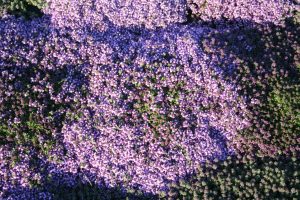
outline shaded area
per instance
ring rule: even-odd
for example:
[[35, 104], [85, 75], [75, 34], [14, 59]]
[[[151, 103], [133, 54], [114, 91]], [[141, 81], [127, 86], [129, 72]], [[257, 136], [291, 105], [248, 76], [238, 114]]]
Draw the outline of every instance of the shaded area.
[[[221, 150], [222, 154], [222, 156], [224, 159], [228, 156], [229, 156], [230, 153], [228, 147], [227, 148], [227, 143], [229, 142], [227, 138], [222, 134], [222, 132], [214, 127], [210, 127], [209, 130], [209, 137], [216, 142], [216, 143]], [[212, 159], [214, 159], [213, 157]]]
[[35, 170], [39, 173], [43, 173], [41, 180], [32, 180], [30, 183], [30, 187], [26, 188], [22, 187], [18, 187], [12, 188], [8, 191], [6, 191], [2, 197], [5, 199], [20, 199], [37, 200], [41, 199], [74, 200], [72, 199], [81, 200], [95, 200], [124, 199], [137, 200], [141, 199], [148, 200], [153, 200], [158, 199], [159, 196], [148, 193], [143, 192], [137, 188], [126, 189], [121, 185], [114, 187], [110, 187], [106, 185], [103, 181], [96, 184], [92, 181], [90, 181], [88, 177], [93, 177], [97, 176], [83, 169], [78, 168], [76, 173], [67, 173], [62, 171], [51, 164], [50, 163], [46, 163], [39, 158], [35, 157], [35, 161], [31, 165], [31, 170]]
[[251, 122], [251, 128], [241, 131], [240, 150], [246, 153], [257, 153], [270, 156], [279, 153], [294, 154], [300, 151], [296, 144], [299, 143], [299, 134], [300, 130], [299, 121], [300, 113], [299, 109], [300, 87], [299, 49], [300, 45], [299, 32], [299, 13], [295, 13], [295, 17], [286, 19], [285, 25], [281, 27], [270, 24], [263, 25], [253, 24], [249, 28], [248, 26], [228, 29], [217, 29], [212, 31], [201, 43], [202, 48], [211, 56], [211, 62], [224, 71], [221, 76], [223, 78], [237, 86], [239, 93], [247, 98], [247, 105], [250, 112], [248, 116]]
[[[56, 133], [60, 133], [62, 128], [70, 113], [77, 111], [81, 105], [74, 97], [75, 90], [83, 91], [83, 84], [87, 84], [85, 76], [80, 70], [82, 66], [67, 65], [65, 64], [59, 65], [53, 60], [48, 59], [45, 64], [45, 58], [49, 56], [50, 52], [44, 50], [44, 46], [49, 42], [46, 38], [48, 38], [51, 31], [49, 27], [51, 22], [49, 16], [43, 16], [43, 25], [38, 21], [11, 21], [11, 19], [4, 19], [1, 24], [1, 36], [0, 34], [2, 58], [0, 64], [0, 145], [9, 144], [11, 148], [15, 153], [18, 161], [18, 147], [23, 146], [29, 149], [32, 147], [37, 151], [47, 155], [52, 148], [57, 144], [61, 144], [61, 136]], [[10, 34], [14, 35], [12, 40], [1, 39]], [[15, 27], [12, 31], [8, 27], [14, 22]], [[73, 93], [64, 91], [73, 86]], [[81, 98], [84, 98], [85, 93], [83, 92]], [[40, 40], [41, 36], [45, 40]]]
[[232, 156], [220, 161], [216, 160], [207, 162], [201, 166], [195, 175], [190, 177], [187, 179], [182, 179], [177, 182], [170, 185], [170, 191], [164, 195], [171, 199], [187, 199], [191, 200], [212, 198], [210, 199], [236, 199], [240, 198], [253, 199], [257, 198], [258, 199], [291, 199], [299, 197], [299, 177], [297, 176], [297, 172], [300, 167], [296, 157], [288, 158], [284, 156], [274, 157], [276, 158], [266, 157], [261, 157], [263, 158], [247, 156], [243, 157], [239, 155], [237, 156]]
[[38, 0], [30, 0], [32, 1], [24, 0], [1, 0], [0, 3], [0, 18], [2, 14], [6, 12], [9, 14], [13, 15], [16, 17], [23, 17], [28, 20], [30, 20], [34, 18], [38, 18], [43, 16], [43, 11], [42, 13], [41, 9], [46, 6], [46, 2]]
[[[85, 199], [109, 200], [118, 199], [152, 199], [195, 199], [214, 198], [212, 199], [228, 198], [232, 199], [241, 198], [265, 198], [272, 199], [277, 198], [288, 199], [297, 198], [299, 195], [299, 177], [296, 172], [300, 167], [296, 157], [288, 157], [284, 156], [274, 157], [255, 157], [238, 155], [228, 157], [224, 160], [209, 160], [202, 164], [196, 172], [186, 177], [182, 177], [178, 180], [173, 182], [168, 185], [168, 191], [162, 191], [157, 195], [144, 193], [137, 188], [126, 190], [121, 186], [112, 188], [108, 187], [102, 182], [97, 185], [89, 181], [87, 177], [93, 177], [87, 172], [79, 169], [76, 174], [66, 173], [54, 168], [51, 169], [51, 173], [47, 172], [45, 178], [41, 183], [33, 182], [30, 188], [21, 188], [23, 187], [14, 188], [10, 191], [5, 193], [3, 197], [5, 198], [37, 200], [38, 199], [74, 199], [78, 200]], [[69, 180], [76, 180], [75, 185], [67, 182]]]

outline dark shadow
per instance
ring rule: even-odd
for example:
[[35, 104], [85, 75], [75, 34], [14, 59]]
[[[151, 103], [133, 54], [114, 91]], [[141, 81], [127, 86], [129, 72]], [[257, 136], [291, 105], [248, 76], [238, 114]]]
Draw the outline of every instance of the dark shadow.
[[96, 185], [94, 181], [90, 181], [95, 175], [85, 170], [78, 168], [77, 173], [67, 173], [48, 164], [38, 158], [36, 158], [35, 162], [30, 166], [33, 171], [37, 170], [43, 172], [43, 177], [39, 183], [32, 181], [30, 188], [19, 187], [13, 188], [8, 191], [4, 193], [3, 198], [36, 200], [48, 199], [50, 198], [56, 200], [121, 200], [125, 199], [136, 200], [155, 200], [159, 197], [150, 193], [146, 193], [142, 191], [137, 188], [132, 188], [130, 192], [125, 189], [121, 184], [115, 187], [110, 187], [106, 185], [104, 181], [100, 182]]
[[[247, 139], [249, 143], [245, 144], [243, 151], [248, 152], [254, 152], [261, 151], [270, 156], [278, 152], [293, 153], [297, 153], [297, 132], [299, 132], [299, 123], [291, 120], [297, 118], [299, 105], [299, 87], [300, 82], [299, 53], [300, 40], [299, 35], [299, 19], [295, 13], [295, 18], [287, 18], [282, 26], [278, 26], [269, 23], [263, 25], [247, 22], [248, 26], [230, 27], [218, 29], [212, 29], [208, 35], [200, 42], [201, 46], [210, 57], [212, 66], [213, 65], [222, 70], [221, 78], [227, 80], [228, 83], [235, 85], [241, 95], [245, 97], [250, 111], [249, 115], [252, 126], [241, 133]], [[251, 104], [254, 100], [260, 102], [256, 104]], [[284, 139], [288, 134], [288, 139]], [[288, 111], [292, 109], [292, 113]], [[273, 93], [277, 91], [276, 95]]]
[[[286, 156], [267, 157], [258, 157], [244, 158], [237, 156], [229, 156], [225, 160], [213, 161], [201, 165], [201, 173], [187, 178], [183, 179], [170, 187], [170, 193], [167, 194], [170, 199], [204, 199], [208, 197], [215, 199], [238, 199], [247, 196], [247, 198], [252, 199], [258, 198], [261, 199], [288, 199], [297, 198], [298, 194], [284, 191], [292, 191], [299, 185], [296, 182], [297, 177], [293, 175], [299, 166], [299, 162]], [[285, 184], [284, 190], [277, 190], [281, 184]], [[273, 182], [263, 181], [275, 176], [277, 177], [271, 181]], [[263, 188], [273, 187], [275, 189], [267, 190]], [[257, 193], [249, 193], [249, 191], [254, 191]]]
[[19, 17], [24, 17], [24, 19], [29, 20], [31, 20], [35, 18], [39, 18], [43, 16], [44, 14], [41, 9], [37, 6], [33, 4], [37, 2], [32, 3], [27, 1], [17, 0], [19, 1], [1, 1], [0, 4], [0, 18], [1, 16], [1, 10], [3, 13], [5, 12], [18, 18]]
[[222, 133], [223, 132], [219, 130], [214, 127], [210, 127], [209, 130], [209, 136], [212, 140], [216, 142], [218, 146], [222, 153], [221, 157], [225, 158], [224, 159], [229, 155], [230, 155], [230, 151], [229, 153], [227, 146], [228, 140]]

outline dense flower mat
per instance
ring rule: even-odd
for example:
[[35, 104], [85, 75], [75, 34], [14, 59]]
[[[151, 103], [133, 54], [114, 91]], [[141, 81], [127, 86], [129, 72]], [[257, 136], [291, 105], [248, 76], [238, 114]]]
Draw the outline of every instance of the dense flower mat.
[[296, 1], [266, 0], [236, 0], [232, 1], [210, 0], [71, 0], [1, 1], [0, 38], [0, 199], [211, 199], [235, 199], [239, 198], [262, 199], [290, 199], [299, 197], [300, 88], [299, 39], [299, 6]]

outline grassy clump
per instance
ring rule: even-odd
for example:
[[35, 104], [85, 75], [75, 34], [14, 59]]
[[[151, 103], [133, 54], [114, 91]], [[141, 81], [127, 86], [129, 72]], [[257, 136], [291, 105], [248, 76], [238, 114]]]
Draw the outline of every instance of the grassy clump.
[[289, 158], [281, 157], [272, 158], [268, 157], [261, 158], [247, 157], [230, 157], [223, 161], [211, 161], [201, 166], [195, 176], [190, 179], [184, 179], [170, 185], [171, 191], [166, 195], [173, 199], [217, 199], [237, 199], [241, 198], [254, 199], [296, 199], [300, 195], [298, 190], [300, 182], [297, 170], [300, 167], [296, 157]]
[[43, 0], [0, 0], [0, 14], [6, 12], [9, 14], [11, 14], [17, 17], [21, 17], [22, 16], [26, 18], [27, 19], [31, 19], [37, 17], [41, 17], [43, 14], [41, 10], [43, 8], [46, 6], [46, 2]]
[[9, 144], [13, 145], [14, 149], [12, 150], [16, 150], [19, 145], [24, 145], [30, 148], [32, 147], [34, 148], [45, 155], [48, 155], [49, 150], [51, 150], [53, 146], [54, 142], [50, 131], [45, 127], [41, 124], [38, 123], [34, 121], [22, 121], [24, 122], [11, 124], [10, 126], [4, 125], [0, 126], [0, 135], [3, 139], [0, 144], [4, 145], [5, 144]]
[[[180, 93], [187, 92], [185, 88], [185, 82], [177, 80], [177, 82], [170, 86], [162, 86], [162, 82], [166, 80], [168, 75], [164, 73], [158, 73], [156, 72], [162, 64], [160, 63], [155, 63], [152, 65], [145, 65], [140, 68], [145, 74], [144, 80], [134, 80], [133, 76], [129, 80], [128, 84], [126, 85], [127, 89], [135, 94], [135, 98], [124, 93], [122, 98], [126, 105], [129, 115], [133, 112], [137, 114], [136, 118], [131, 116], [128, 118], [132, 120], [127, 122], [132, 125], [136, 123], [146, 123], [157, 138], [161, 137], [162, 135], [166, 136], [172, 134], [172, 130], [171, 126], [176, 124], [176, 127], [181, 127], [181, 121], [182, 117], [179, 111], [179, 107], [180, 105], [179, 101]], [[181, 67], [174, 67], [174, 71], [169, 73], [173, 76], [180, 72]]]
[[[20, 69], [9, 68], [3, 68], [1, 77], [0, 86], [1, 90], [0, 95], [4, 98], [0, 106], [0, 113], [3, 115], [0, 119], [0, 129], [1, 145], [9, 145], [13, 150], [17, 150], [19, 145], [28, 149], [33, 148], [44, 155], [48, 155], [48, 153], [56, 142], [55, 133], [61, 129], [66, 116], [66, 111], [72, 109], [72, 106], [76, 106], [77, 104], [73, 102], [70, 104], [66, 102], [54, 99], [62, 92], [63, 83], [68, 73], [62, 69], [54, 70], [45, 70], [41, 67], [37, 66], [27, 67]], [[49, 81], [50, 84], [45, 85], [45, 81]], [[18, 70], [18, 74], [13, 70]]]

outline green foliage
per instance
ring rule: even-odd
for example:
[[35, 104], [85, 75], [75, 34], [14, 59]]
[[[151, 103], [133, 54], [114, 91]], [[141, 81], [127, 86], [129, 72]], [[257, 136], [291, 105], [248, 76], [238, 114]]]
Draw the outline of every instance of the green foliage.
[[[133, 80], [133, 77], [129, 80], [128, 89], [134, 92], [138, 98], [127, 103], [131, 109], [138, 113], [138, 119], [131, 123], [142, 123], [137, 121], [142, 119], [151, 129], [154, 134], [157, 138], [163, 138], [162, 135], [167, 136], [173, 133], [169, 124], [177, 120], [177, 123], [181, 123], [180, 120], [181, 118], [180, 113], [177, 108], [179, 108], [179, 98], [181, 92], [187, 92], [184, 88], [186, 82], [178, 82], [171, 86], [161, 86], [161, 84], [167, 77], [162, 73], [157, 72], [160, 65], [166, 65], [173, 69], [172, 73], [175, 75], [181, 71], [181, 66], [171, 66], [167, 63], [154, 62], [152, 65], [144, 65], [141, 70], [145, 71], [145, 79], [141, 81], [137, 80]], [[122, 98], [126, 101], [128, 98], [128, 96], [124, 94]], [[157, 100], [157, 96], [162, 91], [161, 95], [160, 100]], [[173, 112], [173, 117], [170, 117], [170, 113], [175, 111], [173, 110], [177, 110], [174, 115]], [[163, 130], [159, 130], [163, 127], [167, 127]], [[168, 57], [171, 56], [167, 54], [164, 56]], [[162, 110], [166, 111], [165, 113], [161, 113]]]
[[0, 145], [7, 144], [5, 143], [12, 142], [15, 135], [15, 133], [10, 130], [6, 125], [1, 125], [0, 128]]
[[295, 87], [291, 89], [293, 90], [280, 90], [276, 89], [271, 92], [268, 99], [268, 104], [269, 112], [273, 115], [272, 117], [279, 120], [283, 121], [287, 124], [290, 124], [292, 128], [293, 127], [295, 128], [299, 126], [300, 110], [299, 111], [300, 101], [300, 97], [299, 86], [298, 89]]
[[[274, 156], [278, 153], [281, 154], [281, 153], [294, 152], [296, 151], [295, 147], [297, 146], [297, 138], [299, 138], [300, 128], [300, 98], [299, 85], [289, 83], [287, 84], [283, 84], [278, 87], [274, 87], [267, 95], [266, 99], [263, 103], [252, 108], [254, 113], [256, 113], [255, 119], [253, 121], [254, 124], [253, 127], [245, 130], [241, 133], [244, 138], [248, 141], [252, 141], [256, 142], [249, 145], [255, 144], [259, 145], [263, 149], [257, 149], [259, 154], [263, 155], [268, 152], [273, 151], [267, 155]], [[252, 148], [247, 145], [246, 144], [245, 148], [250, 150]], [[260, 132], [268, 132], [261, 136]], [[257, 132], [257, 134], [253, 134], [253, 130]]]
[[0, 145], [8, 144], [12, 144], [13, 148], [13, 150], [16, 150], [19, 145], [30, 147], [32, 147], [41, 152], [47, 155], [49, 151], [53, 146], [54, 143], [52, 139], [50, 131], [41, 124], [38, 123], [34, 121], [23, 121], [25, 122], [16, 123], [9, 125], [11, 126], [5, 125], [0, 126], [0, 135], [2, 138]]
[[68, 112], [66, 114], [66, 119], [70, 121], [76, 121], [80, 120], [83, 115], [83, 114], [80, 110], [76, 110], [78, 111]]
[[[31, 66], [33, 67], [21, 69], [19, 74], [15, 76], [11, 80], [5, 77], [1, 77], [0, 84], [0, 93], [6, 91], [11, 87], [15, 87], [16, 83], [20, 86], [15, 88], [14, 92], [10, 95], [6, 95], [4, 100], [0, 106], [0, 113], [7, 113], [4, 117], [0, 119], [0, 145], [9, 145], [12, 149], [12, 151], [16, 151], [19, 145], [28, 149], [33, 148], [39, 152], [47, 156], [53, 147], [57, 142], [54, 138], [53, 133], [60, 129], [65, 118], [66, 113], [61, 112], [62, 109], [68, 109], [70, 106], [62, 102], [55, 102], [51, 97], [53, 91], [55, 95], [61, 90], [66, 74], [63, 70], [51, 71], [45, 71], [36, 66]], [[53, 85], [51, 85], [52, 89], [46, 88], [40, 81], [44, 79], [50, 80]], [[34, 87], [39, 88], [35, 91]], [[7, 71], [9, 75], [12, 72]], [[76, 105], [75, 103], [71, 105]]]
[[43, 0], [0, 0], [0, 13], [2, 13], [6, 12], [10, 14], [14, 15], [18, 17], [23, 16], [27, 19], [31, 19], [31, 18], [43, 16], [42, 15], [41, 9], [45, 7], [46, 6], [46, 2]]
[[291, 199], [299, 197], [300, 194], [298, 189], [300, 181], [297, 171], [300, 167], [295, 158], [287, 158], [281, 157], [271, 158], [267, 157], [263, 158], [253, 157], [230, 157], [223, 161], [218, 161], [208, 162], [200, 167], [196, 175], [187, 181], [181, 180], [178, 184], [170, 186], [171, 190], [180, 191], [174, 195], [179, 199], [194, 199], [196, 197], [200, 199], [237, 199], [241, 198], [254, 199]]

